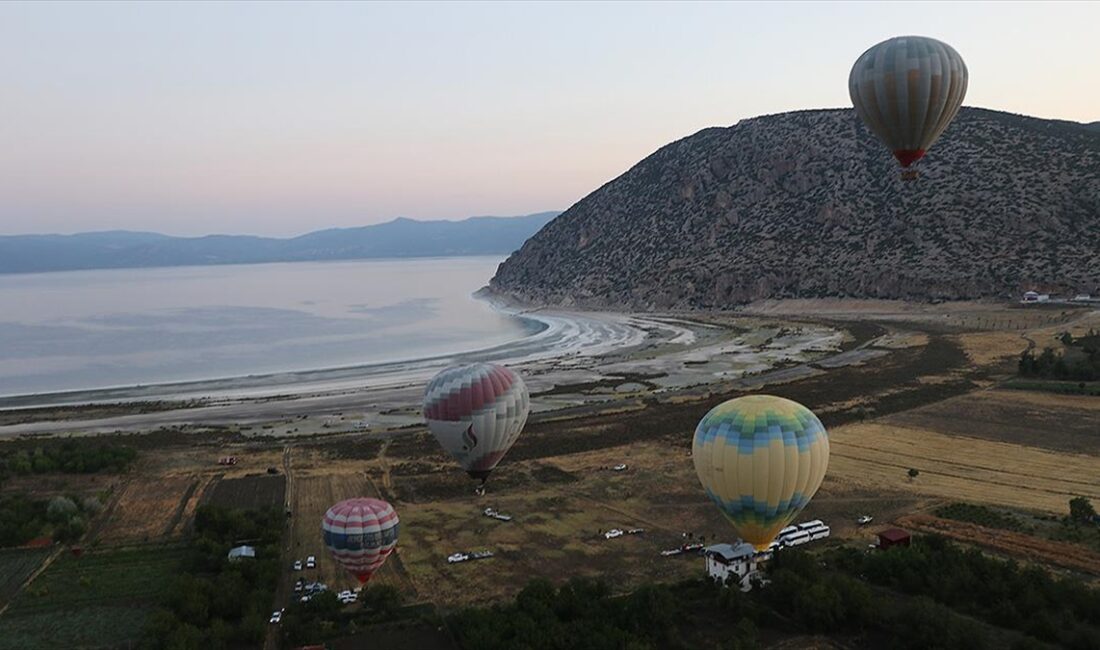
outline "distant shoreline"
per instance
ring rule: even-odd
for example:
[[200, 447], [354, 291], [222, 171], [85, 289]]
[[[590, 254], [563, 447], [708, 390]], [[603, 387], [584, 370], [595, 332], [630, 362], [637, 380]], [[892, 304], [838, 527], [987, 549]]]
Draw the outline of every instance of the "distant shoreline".
[[441, 368], [446, 362], [481, 356], [495, 358], [507, 353], [509, 349], [545, 332], [554, 326], [547, 318], [514, 312], [491, 300], [479, 299], [483, 303], [522, 322], [526, 334], [515, 340], [485, 348], [458, 350], [445, 354], [331, 367], [311, 368], [170, 382], [123, 385], [47, 392], [0, 395], [0, 410], [115, 403], [200, 400], [247, 397], [272, 397], [303, 392], [298, 389], [331, 390], [341, 384], [349, 384], [379, 386], [400, 384], [406, 376], [418, 376], [428, 369]]
[[194, 237], [181, 237], [149, 232], [118, 231], [90, 232], [71, 234], [0, 235], [0, 276], [58, 272], [306, 262], [346, 261], [508, 255], [520, 248], [526, 240], [560, 213], [551, 211], [511, 217], [472, 217], [461, 220], [420, 221], [402, 218], [367, 226], [318, 230], [292, 237], [270, 237], [246, 235], [210, 235]]
[[334, 264], [365, 261], [376, 262], [418, 260], [440, 260], [458, 258], [505, 257], [514, 251], [498, 251], [492, 252], [411, 255], [403, 256], [379, 256], [313, 259], [246, 261], [229, 261], [225, 262], [116, 266], [100, 266], [81, 268], [69, 268], [45, 270], [11, 271], [0, 270], [0, 278], [7, 276], [20, 276], [75, 273], [169, 269], [204, 268], [298, 264]]

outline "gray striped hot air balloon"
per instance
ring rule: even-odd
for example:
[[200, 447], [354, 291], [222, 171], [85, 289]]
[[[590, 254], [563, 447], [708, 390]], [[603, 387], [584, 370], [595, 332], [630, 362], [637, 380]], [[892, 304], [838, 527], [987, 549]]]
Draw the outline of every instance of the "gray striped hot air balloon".
[[434, 377], [425, 389], [424, 414], [429, 428], [443, 448], [453, 456], [472, 478], [479, 479], [483, 483], [518, 437], [526, 422], [530, 408], [529, 394], [524, 382], [516, 373], [504, 367], [487, 363], [477, 363], [445, 369]]
[[882, 142], [886, 144], [903, 167], [907, 168], [921, 158], [947, 127], [960, 109], [968, 84], [968, 71], [963, 59], [951, 46], [935, 39], [918, 36], [900, 36], [882, 42], [865, 51], [853, 65], [849, 79], [849, 92], [857, 114]]

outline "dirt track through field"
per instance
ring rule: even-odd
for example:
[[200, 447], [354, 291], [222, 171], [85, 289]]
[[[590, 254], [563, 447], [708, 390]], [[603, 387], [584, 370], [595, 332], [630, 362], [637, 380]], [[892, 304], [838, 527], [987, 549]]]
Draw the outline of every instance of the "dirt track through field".
[[978, 545], [1030, 561], [1037, 561], [1093, 574], [1100, 575], [1100, 554], [1076, 544], [1047, 540], [1021, 533], [982, 526], [977, 524], [940, 518], [926, 514], [915, 514], [898, 518], [897, 523], [909, 529], [948, 536], [957, 540]]

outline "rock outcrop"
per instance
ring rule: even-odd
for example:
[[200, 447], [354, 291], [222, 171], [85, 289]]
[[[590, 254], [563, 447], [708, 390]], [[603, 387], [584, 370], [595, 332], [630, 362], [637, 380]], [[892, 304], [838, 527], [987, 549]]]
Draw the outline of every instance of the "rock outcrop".
[[710, 128], [665, 146], [553, 219], [500, 266], [490, 289], [528, 303], [640, 309], [722, 308], [763, 298], [806, 297], [847, 297], [922, 300], [1009, 297], [1029, 288], [1100, 293], [1100, 132], [1083, 125], [965, 107], [919, 167], [919, 180], [903, 182], [893, 159], [849, 110], [811, 110], [748, 119], [728, 128]]

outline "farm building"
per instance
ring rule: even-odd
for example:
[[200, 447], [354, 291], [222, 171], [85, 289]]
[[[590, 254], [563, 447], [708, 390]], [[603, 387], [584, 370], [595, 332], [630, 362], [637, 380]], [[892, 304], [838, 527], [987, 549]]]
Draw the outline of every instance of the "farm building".
[[254, 559], [256, 554], [254, 547], [248, 546], [240, 546], [233, 548], [229, 551], [228, 556], [229, 561], [234, 562], [239, 561], [242, 559]]
[[897, 528], [892, 528], [881, 532], [878, 535], [879, 540], [878, 545], [878, 549], [886, 549], [897, 546], [909, 547], [912, 538], [908, 532]]
[[757, 570], [756, 549], [750, 544], [742, 542], [735, 546], [728, 544], [717, 544], [705, 548], [703, 552], [707, 574], [716, 581], [725, 582], [729, 581], [740, 582]]

